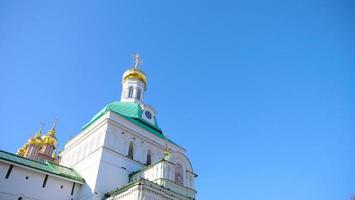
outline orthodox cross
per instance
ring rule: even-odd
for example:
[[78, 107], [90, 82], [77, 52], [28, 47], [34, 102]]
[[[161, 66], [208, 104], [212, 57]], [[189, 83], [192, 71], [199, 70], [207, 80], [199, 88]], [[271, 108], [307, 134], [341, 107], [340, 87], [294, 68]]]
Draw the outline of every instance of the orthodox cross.
[[43, 129], [45, 125], [45, 123], [43, 122], [40, 123], [40, 128], [38, 132], [40, 134], [41, 134]]
[[51, 130], [55, 130], [57, 123], [59, 119], [57, 118], [55, 118], [53, 122]]
[[134, 69], [137, 69], [140, 63], [141, 64], [143, 62], [139, 54], [137, 53], [136, 52], [133, 56], [134, 60]]
[[[43, 128], [45, 125], [45, 123], [41, 122], [40, 124], [40, 128], [36, 134], [34, 135], [37, 136], [41, 136]], [[31, 134], [29, 134], [29, 137], [31, 137]]]

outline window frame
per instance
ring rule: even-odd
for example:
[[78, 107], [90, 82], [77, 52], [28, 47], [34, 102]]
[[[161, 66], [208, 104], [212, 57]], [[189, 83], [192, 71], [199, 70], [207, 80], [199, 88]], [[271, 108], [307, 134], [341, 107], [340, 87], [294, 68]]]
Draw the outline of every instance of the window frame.
[[133, 98], [133, 94], [134, 90], [133, 86], [129, 86], [128, 88], [128, 92], [127, 97], [129, 98]]

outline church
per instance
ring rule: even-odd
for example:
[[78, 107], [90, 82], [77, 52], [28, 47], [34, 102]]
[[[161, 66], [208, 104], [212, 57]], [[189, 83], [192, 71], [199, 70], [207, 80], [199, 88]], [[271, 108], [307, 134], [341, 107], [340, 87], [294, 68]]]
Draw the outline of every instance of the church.
[[191, 200], [196, 198], [195, 181], [197, 175], [194, 171], [184, 148], [167, 138], [159, 126], [157, 120], [157, 113], [153, 106], [145, 103], [144, 94], [147, 88], [147, 75], [138, 67], [141, 62], [139, 54], [135, 54], [133, 67], [125, 71], [122, 77], [122, 88], [120, 101], [115, 101], [105, 106], [87, 123], [82, 127], [80, 132], [66, 143], [63, 150], [57, 155], [56, 121], [47, 133], [43, 133], [42, 128], [21, 147], [16, 154], [0, 150], [0, 200], [144, 200]]

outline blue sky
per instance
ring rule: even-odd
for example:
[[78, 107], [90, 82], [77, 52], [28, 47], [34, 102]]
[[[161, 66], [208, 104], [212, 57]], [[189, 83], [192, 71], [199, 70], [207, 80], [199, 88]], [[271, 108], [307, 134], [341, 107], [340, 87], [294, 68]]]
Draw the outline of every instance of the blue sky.
[[158, 123], [169, 137], [186, 148], [198, 176], [197, 181], [198, 199], [207, 200], [217, 199], [266, 200], [347, 200], [355, 190], [355, 73], [355, 2], [342, 0], [258, 1], [131, 1], [0, 1], [0, 149], [13, 152], [25, 142], [29, 136], [37, 131], [41, 122], [45, 122], [48, 130], [53, 119], [59, 117], [58, 136], [61, 147], [70, 137], [77, 134], [82, 126], [105, 105], [120, 98], [121, 74], [132, 64], [131, 53], [140, 52], [144, 61], [142, 67], [148, 76], [148, 89], [144, 100], [158, 109]]

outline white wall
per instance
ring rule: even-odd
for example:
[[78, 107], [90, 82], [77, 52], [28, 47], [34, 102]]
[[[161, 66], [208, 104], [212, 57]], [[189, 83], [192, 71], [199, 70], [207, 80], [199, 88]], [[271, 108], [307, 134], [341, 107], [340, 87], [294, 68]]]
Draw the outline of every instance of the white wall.
[[[145, 90], [145, 86], [143, 82], [139, 80], [129, 79], [130, 80], [123, 81], [121, 97], [121, 102], [136, 102], [134, 103], [142, 104], [144, 97]], [[133, 87], [133, 98], [128, 98], [128, 89], [129, 87]], [[141, 96], [140, 100], [136, 99], [138, 89], [142, 90], [141, 91]]]
[[170, 194], [165, 193], [161, 188], [152, 187], [145, 185], [137, 185], [124, 192], [108, 199], [109, 200], [160, 200], [192, 200], [189, 198], [180, 196], [180, 198], [173, 194], [173, 192], [170, 192]]
[[80, 189], [80, 184], [76, 183], [75, 188], [74, 195], [71, 195], [71, 193], [73, 182], [60, 178], [54, 176], [49, 174], [45, 188], [42, 187], [46, 174], [21, 167], [22, 166], [14, 166], [8, 179], [4, 178], [9, 168], [10, 164], [2, 162], [0, 162], [0, 200], [17, 200], [21, 196], [25, 200], [49, 200], [47, 199], [56, 200], [76, 200], [78, 196], [78, 192]]
[[[148, 150], [151, 150], [151, 159], [153, 164], [164, 157], [164, 149], [166, 141], [139, 127], [113, 112], [107, 112], [82, 132], [72, 139], [65, 145], [65, 149], [61, 154], [62, 157], [61, 164], [73, 168], [80, 173], [82, 177], [87, 181], [80, 192], [80, 199], [98, 199], [103, 198], [104, 194], [129, 183], [128, 177], [131, 173], [139, 170], [145, 167]], [[133, 160], [127, 157], [130, 142], [134, 142], [134, 156]], [[186, 153], [184, 149], [176, 145], [170, 143], [169, 148], [174, 152]]]

